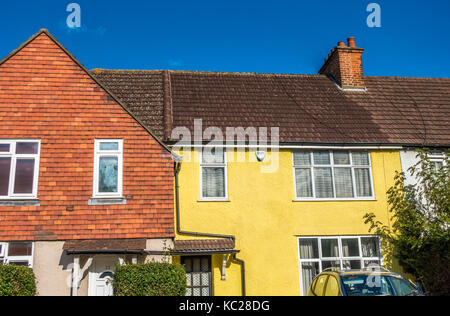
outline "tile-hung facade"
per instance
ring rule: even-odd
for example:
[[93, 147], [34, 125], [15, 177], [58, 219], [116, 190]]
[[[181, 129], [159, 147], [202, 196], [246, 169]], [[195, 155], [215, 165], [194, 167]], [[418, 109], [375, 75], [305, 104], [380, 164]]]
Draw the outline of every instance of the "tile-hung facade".
[[[450, 146], [450, 79], [426, 78], [372, 77], [363, 75], [362, 59], [363, 49], [357, 47], [351, 37], [347, 43], [341, 41], [332, 51], [318, 75], [257, 74], [178, 71], [140, 71], [92, 70], [91, 74], [110, 89], [144, 122], [171, 146], [187, 134], [171, 133], [177, 127], [194, 137], [196, 124], [201, 120], [201, 131], [210, 132], [212, 127], [220, 128], [225, 139], [226, 127], [256, 128], [265, 127], [268, 131], [267, 140], [271, 139], [271, 127], [279, 127], [279, 151], [256, 147], [248, 143], [211, 150], [204, 145], [214, 136], [196, 139], [196, 146], [177, 151], [183, 158], [176, 178], [176, 239], [173, 253], [175, 260], [184, 263], [188, 271], [188, 295], [303, 295], [314, 276], [327, 267], [360, 268], [372, 264], [379, 264], [398, 271], [396, 264], [388, 261], [377, 237], [369, 233], [369, 227], [363, 223], [363, 215], [374, 212], [382, 222], [389, 224], [388, 206], [386, 192], [393, 184], [395, 172], [406, 168], [403, 152], [426, 146], [440, 151]], [[267, 173], [274, 160], [278, 167]], [[245, 159], [237, 159], [244, 149]]]
[[44, 29], [0, 62], [0, 264], [14, 264], [32, 267], [37, 278], [38, 295], [112, 295], [112, 276], [117, 262], [138, 262], [161, 258], [157, 255], [173, 243], [174, 227], [173, 161], [171, 152], [139, 121], [89, 74], [81, 64]]

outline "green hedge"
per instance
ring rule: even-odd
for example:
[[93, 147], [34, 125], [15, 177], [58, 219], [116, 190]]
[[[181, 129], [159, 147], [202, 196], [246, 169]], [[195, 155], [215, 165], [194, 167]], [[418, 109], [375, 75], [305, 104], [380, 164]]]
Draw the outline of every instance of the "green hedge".
[[158, 263], [153, 262], [151, 263], [142, 263], [133, 265], [117, 266], [114, 278], [114, 292], [115, 296], [184, 296], [186, 291], [186, 273], [184, 268], [181, 264]]
[[0, 296], [34, 296], [36, 292], [35, 276], [32, 269], [23, 266], [7, 265], [0, 265]]

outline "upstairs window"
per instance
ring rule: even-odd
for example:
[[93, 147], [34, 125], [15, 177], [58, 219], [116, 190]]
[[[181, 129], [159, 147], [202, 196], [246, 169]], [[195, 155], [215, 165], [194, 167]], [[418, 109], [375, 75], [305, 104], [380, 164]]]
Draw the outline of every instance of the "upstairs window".
[[95, 140], [94, 174], [94, 185], [93, 183], [94, 190], [93, 195], [94, 197], [107, 198], [122, 197], [123, 169], [123, 140], [117, 140], [119, 139], [111, 140], [105, 139], [103, 140]]
[[297, 200], [320, 199], [340, 199], [344, 200], [353, 199], [369, 199], [373, 198], [372, 178], [369, 153], [364, 151], [324, 151], [301, 151], [293, 153], [293, 158], [296, 198]]
[[204, 148], [201, 155], [200, 170], [201, 200], [227, 200], [227, 171], [226, 156], [224, 150], [221, 148]]
[[8, 140], [4, 141], [0, 140], [0, 199], [22, 199], [37, 198], [37, 193], [39, 169], [40, 141], [32, 140]]

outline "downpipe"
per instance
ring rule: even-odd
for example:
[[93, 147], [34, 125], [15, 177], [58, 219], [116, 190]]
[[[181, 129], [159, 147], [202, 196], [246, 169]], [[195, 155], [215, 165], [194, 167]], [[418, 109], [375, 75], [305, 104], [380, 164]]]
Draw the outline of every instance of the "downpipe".
[[[177, 233], [181, 235], [186, 235], [200, 237], [208, 237], [215, 238], [232, 239], [235, 243], [235, 236], [233, 235], [214, 234], [188, 231], [184, 231], [181, 229], [180, 214], [179, 186], [179, 174], [181, 167], [181, 162], [177, 160], [174, 164], [175, 178], [175, 188], [176, 210], [176, 225]], [[241, 278], [242, 296], [246, 296], [245, 270], [245, 264], [244, 260], [237, 258], [236, 254], [233, 254], [232, 260], [241, 266]]]

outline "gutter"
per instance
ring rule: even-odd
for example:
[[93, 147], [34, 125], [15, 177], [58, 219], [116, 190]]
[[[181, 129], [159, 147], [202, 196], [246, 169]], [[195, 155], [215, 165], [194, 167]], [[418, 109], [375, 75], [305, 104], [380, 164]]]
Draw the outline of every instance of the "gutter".
[[[214, 234], [188, 231], [181, 230], [180, 215], [179, 187], [179, 178], [178, 178], [181, 167], [181, 160], [175, 161], [174, 165], [175, 177], [175, 184], [176, 206], [176, 225], [177, 233], [181, 235], [188, 235], [198, 237], [205, 237], [218, 238], [231, 239], [235, 242], [235, 236], [231, 235]], [[245, 270], [245, 263], [242, 259], [238, 259], [235, 252], [233, 255], [233, 261], [241, 266], [241, 280], [242, 296], [246, 296]]]

